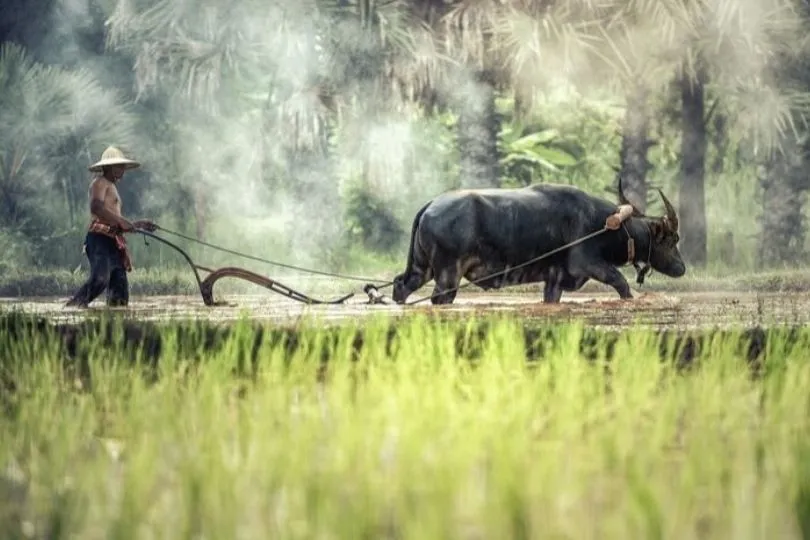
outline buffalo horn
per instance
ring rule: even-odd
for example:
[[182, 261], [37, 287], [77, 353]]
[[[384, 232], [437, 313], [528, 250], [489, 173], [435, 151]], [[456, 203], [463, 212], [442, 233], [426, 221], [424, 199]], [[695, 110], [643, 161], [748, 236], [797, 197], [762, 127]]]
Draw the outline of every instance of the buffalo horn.
[[670, 223], [673, 230], [678, 230], [678, 218], [675, 210], [673, 206], [660, 189], [659, 188], [658, 192], [663, 201], [666, 208], [667, 218]]

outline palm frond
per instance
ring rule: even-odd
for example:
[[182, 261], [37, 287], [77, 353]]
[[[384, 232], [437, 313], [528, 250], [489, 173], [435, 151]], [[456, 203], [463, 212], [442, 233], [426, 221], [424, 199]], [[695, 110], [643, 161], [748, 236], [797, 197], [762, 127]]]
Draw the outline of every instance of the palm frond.
[[8, 42], [0, 48], [0, 102], [0, 120], [4, 127], [3, 135], [25, 144], [44, 143], [49, 139], [63, 135], [70, 125], [72, 118], [72, 106], [75, 99], [81, 95], [81, 88], [77, 88], [65, 72], [57, 68], [40, 64], [32, 60], [21, 47]]
[[439, 36], [447, 55], [463, 65], [471, 66], [483, 69], [488, 65], [487, 61], [494, 19], [498, 11], [500, 2], [493, 0], [470, 0], [453, 2], [440, 21]]
[[195, 1], [183, 0], [160, 0], [149, 5], [137, 0], [121, 0], [109, 21], [108, 46], [129, 51], [136, 56], [137, 90], [139, 97], [157, 88], [176, 90], [199, 105], [214, 111], [231, 100], [232, 96], [222, 99], [228, 82], [245, 77], [247, 72], [252, 76], [272, 62], [291, 34], [285, 26], [288, 7], [279, 1], [262, 4], [248, 0], [241, 1], [229, 6], [210, 0]]
[[[121, 97], [115, 92], [106, 88], [87, 70], [67, 70], [39, 64], [29, 57], [22, 48], [12, 44], [4, 44], [0, 49], [0, 120], [5, 128], [0, 134], [0, 190], [4, 195], [5, 210], [18, 217], [12, 219], [19, 221], [34, 217], [41, 226], [48, 211], [63, 213], [63, 207], [75, 208], [77, 197], [83, 197], [88, 173], [86, 167], [107, 145], [114, 144], [129, 149], [134, 141], [136, 120]], [[49, 196], [47, 204], [29, 212], [26, 208], [30, 198], [39, 190], [54, 189], [63, 196]]]
[[781, 87], [777, 89], [771, 82], [762, 78], [742, 80], [734, 92], [726, 97], [725, 108], [735, 114], [728, 116], [731, 121], [729, 132], [741, 134], [743, 140], [748, 140], [755, 155], [769, 155], [783, 150], [783, 141], [791, 138], [796, 140], [807, 130], [810, 117], [810, 93], [804, 88]]
[[493, 56], [501, 61], [510, 73], [515, 84], [519, 86], [541, 86], [556, 80], [574, 80], [592, 71], [592, 61], [598, 54], [599, 41], [598, 34], [603, 15], [601, 11], [589, 14], [574, 6], [561, 3], [545, 6], [539, 13], [534, 5], [523, 6], [511, 5], [499, 12], [493, 23]]

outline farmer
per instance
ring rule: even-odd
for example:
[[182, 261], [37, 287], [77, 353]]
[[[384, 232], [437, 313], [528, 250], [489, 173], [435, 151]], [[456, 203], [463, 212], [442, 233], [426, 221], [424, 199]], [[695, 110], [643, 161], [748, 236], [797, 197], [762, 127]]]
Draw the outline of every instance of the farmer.
[[83, 249], [90, 263], [90, 276], [65, 306], [85, 308], [106, 289], [108, 306], [128, 306], [129, 288], [127, 274], [132, 268], [130, 256], [123, 233], [141, 229], [152, 232], [157, 229], [157, 225], [148, 220], [129, 221], [121, 215], [121, 200], [116, 186], [123, 176], [126, 170], [138, 168], [141, 163], [127, 158], [118, 148], [110, 146], [103, 153], [100, 160], [89, 167], [90, 172], [101, 173], [91, 180], [89, 195], [91, 221], [85, 239]]

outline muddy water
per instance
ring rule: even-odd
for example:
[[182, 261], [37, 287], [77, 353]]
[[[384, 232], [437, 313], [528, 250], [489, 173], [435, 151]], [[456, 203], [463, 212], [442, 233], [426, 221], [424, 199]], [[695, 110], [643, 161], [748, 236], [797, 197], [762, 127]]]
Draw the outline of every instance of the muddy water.
[[21, 309], [26, 312], [41, 314], [60, 322], [75, 322], [110, 311], [119, 312], [128, 318], [155, 321], [194, 318], [220, 322], [233, 321], [245, 315], [252, 319], [278, 323], [293, 324], [302, 320], [336, 322], [377, 315], [393, 317], [422, 312], [430, 312], [461, 317], [484, 313], [510, 313], [523, 318], [548, 321], [586, 320], [590, 325], [613, 328], [624, 327], [637, 323], [650, 326], [680, 328], [747, 326], [781, 324], [806, 324], [810, 322], [810, 293], [660, 293], [638, 294], [634, 300], [626, 302], [619, 301], [614, 293], [568, 294], [559, 305], [543, 305], [538, 294], [463, 292], [451, 306], [432, 306], [427, 302], [412, 306], [382, 305], [369, 305], [363, 292], [340, 305], [305, 305], [272, 293], [249, 295], [230, 295], [222, 298], [228, 305], [206, 307], [198, 296], [158, 296], [133, 298], [128, 309], [107, 310], [100, 301], [87, 310], [63, 307], [67, 298], [0, 298], [0, 310]]

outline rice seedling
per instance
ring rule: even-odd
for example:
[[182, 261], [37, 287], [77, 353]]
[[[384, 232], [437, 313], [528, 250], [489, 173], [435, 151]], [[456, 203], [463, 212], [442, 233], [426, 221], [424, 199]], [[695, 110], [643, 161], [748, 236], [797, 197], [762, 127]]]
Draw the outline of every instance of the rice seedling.
[[[112, 327], [111, 342], [89, 334], [76, 337], [75, 350], [65, 351], [64, 337], [53, 331], [2, 332], [0, 343], [5, 390], [0, 426], [0, 527], [3, 537], [76, 538], [419, 538], [800, 538], [810, 529], [810, 420], [810, 330], [771, 329], [757, 370], [753, 370], [738, 332], [707, 334], [688, 371], [661, 352], [661, 335], [637, 328], [617, 335], [593, 332], [578, 323], [546, 327], [532, 334], [518, 318], [502, 316], [449, 321], [421, 315], [393, 321], [381, 318], [329, 330], [310, 324], [290, 334], [241, 322], [215, 345], [201, 329], [181, 332], [177, 324], [159, 327], [161, 344], [154, 360], [125, 349], [121, 327]], [[85, 374], [72, 369], [80, 356]], [[531, 333], [538, 347], [526, 347]]]

